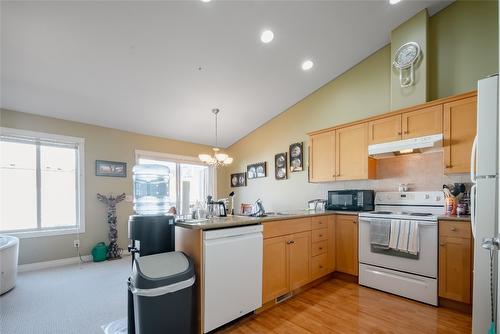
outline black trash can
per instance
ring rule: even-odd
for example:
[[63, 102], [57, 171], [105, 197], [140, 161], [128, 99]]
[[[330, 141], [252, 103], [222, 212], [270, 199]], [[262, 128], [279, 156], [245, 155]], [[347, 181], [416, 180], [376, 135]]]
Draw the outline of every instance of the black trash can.
[[194, 333], [196, 327], [195, 295], [194, 291], [195, 273], [193, 264], [189, 257], [181, 252], [170, 252], [140, 257], [134, 260], [133, 268], [130, 283], [130, 290], [133, 294], [134, 306], [135, 330], [136, 334], [190, 334]]

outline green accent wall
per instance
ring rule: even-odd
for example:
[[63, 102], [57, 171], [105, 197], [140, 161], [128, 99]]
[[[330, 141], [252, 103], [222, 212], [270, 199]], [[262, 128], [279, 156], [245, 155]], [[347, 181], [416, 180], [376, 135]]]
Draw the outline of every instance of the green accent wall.
[[458, 1], [432, 17], [429, 23], [429, 98], [432, 100], [476, 89], [477, 80], [491, 74], [498, 73], [499, 52], [498, 43], [499, 38], [498, 9], [498, 1]]

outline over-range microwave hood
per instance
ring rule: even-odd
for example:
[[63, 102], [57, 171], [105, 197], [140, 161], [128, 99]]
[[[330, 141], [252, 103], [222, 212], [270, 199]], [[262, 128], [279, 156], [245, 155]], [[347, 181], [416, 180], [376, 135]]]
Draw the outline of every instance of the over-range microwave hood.
[[368, 153], [370, 157], [377, 158], [389, 157], [397, 155], [413, 153], [422, 153], [426, 151], [435, 151], [442, 147], [443, 134], [435, 134], [437, 135], [432, 135], [390, 142], [371, 145], [368, 146]]

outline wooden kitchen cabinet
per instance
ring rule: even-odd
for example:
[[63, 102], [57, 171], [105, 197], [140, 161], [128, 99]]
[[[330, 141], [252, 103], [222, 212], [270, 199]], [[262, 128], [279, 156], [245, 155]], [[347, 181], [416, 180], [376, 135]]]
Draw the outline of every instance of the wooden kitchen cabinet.
[[443, 108], [442, 104], [432, 106], [423, 108], [414, 111], [402, 113], [402, 139], [407, 139], [436, 134], [441, 134], [443, 130]]
[[335, 167], [336, 173], [335, 180], [345, 180], [368, 179], [375, 177], [376, 161], [368, 157], [368, 123], [363, 123], [338, 129], [335, 132], [336, 135], [335, 142], [336, 147], [335, 152]]
[[288, 252], [288, 244], [289, 240], [288, 236], [282, 236], [266, 239], [264, 239], [263, 246], [263, 280], [262, 295], [263, 303], [267, 302], [290, 291], [289, 267]]
[[468, 304], [472, 303], [471, 302], [472, 272], [472, 241], [469, 222], [449, 221], [439, 221], [439, 274], [438, 278], [439, 284], [439, 297]]
[[330, 132], [321, 133], [310, 137], [310, 165], [315, 167], [310, 169], [310, 182], [326, 182], [335, 180], [335, 131], [328, 131]]
[[374, 120], [368, 123], [368, 143], [369, 145], [388, 142], [401, 140], [402, 136], [402, 128], [401, 130], [402, 122], [402, 118], [401, 114], [397, 114], [399, 115], [390, 116]]
[[288, 243], [289, 261], [290, 283], [290, 290], [296, 289], [310, 282], [310, 277], [311, 232], [303, 232], [301, 233], [292, 235]]
[[443, 156], [444, 160], [444, 170], [445, 174], [456, 173], [465, 173], [470, 172], [470, 161], [472, 145], [476, 134], [477, 112], [477, 97], [475, 96], [444, 104], [444, 117], [443, 129], [444, 141], [443, 146], [444, 152]]
[[358, 217], [355, 215], [337, 215], [335, 222], [335, 242], [336, 244], [335, 251], [336, 262], [335, 267], [336, 271], [345, 273], [356, 276], [358, 275]]

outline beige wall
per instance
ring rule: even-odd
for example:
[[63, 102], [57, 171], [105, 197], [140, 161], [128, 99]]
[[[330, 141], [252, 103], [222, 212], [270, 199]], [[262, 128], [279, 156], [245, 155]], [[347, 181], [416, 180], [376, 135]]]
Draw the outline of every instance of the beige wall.
[[[320, 184], [307, 183], [307, 172], [289, 173], [289, 180], [277, 181], [274, 177], [274, 154], [288, 150], [289, 144], [302, 140], [307, 145], [307, 132], [333, 126], [390, 111], [390, 83], [391, 67], [390, 46], [386, 46], [367, 58], [362, 62], [315, 92], [231, 146], [229, 150], [235, 161], [232, 166], [219, 172], [218, 183], [219, 195], [224, 195], [234, 190], [236, 194], [235, 201], [237, 205], [241, 202], [252, 202], [262, 197], [267, 210], [295, 209], [304, 207], [309, 199], [326, 197], [326, 191], [330, 189], [349, 188], [364, 188], [380, 190], [395, 190], [398, 182], [416, 183], [416, 190], [430, 190], [440, 188], [443, 182], [460, 182], [468, 180], [465, 175], [450, 177], [443, 176], [441, 168], [419, 169], [422, 173], [416, 177], [402, 173], [378, 174], [381, 180], [369, 181], [339, 182]], [[478, 80], [488, 74], [498, 72], [498, 5], [496, 1], [476, 1], [471, 3], [460, 0], [429, 19], [429, 49], [430, 85], [429, 96], [434, 99], [473, 90]], [[229, 173], [246, 171], [246, 165], [261, 161], [268, 161], [268, 177], [248, 181], [248, 187], [229, 188]], [[442, 165], [442, 158], [439, 154], [426, 157], [426, 164], [433, 166]], [[422, 164], [415, 158], [404, 158], [395, 165]], [[434, 173], [428, 182], [420, 183], [421, 176], [427, 173]]]
[[[135, 162], [135, 149], [183, 155], [196, 156], [203, 151], [210, 151], [209, 147], [201, 145], [149, 136], [107, 128], [6, 110], [0, 110], [0, 123], [2, 127], [15, 128], [85, 138], [85, 233], [81, 234], [81, 242], [82, 254], [89, 254], [92, 247], [99, 241], [107, 241], [107, 227], [105, 206], [97, 200], [96, 194], [118, 194], [123, 193], [132, 194], [132, 185], [131, 170]], [[76, 252], [73, 246], [74, 235], [55, 236], [21, 239], [19, 264], [23, 264], [72, 257], [76, 256]], [[127, 178], [101, 177], [95, 177], [95, 163], [97, 159], [127, 162]], [[119, 246], [126, 249], [128, 244], [127, 235], [127, 220], [132, 211], [132, 202], [123, 202], [117, 205]]]

